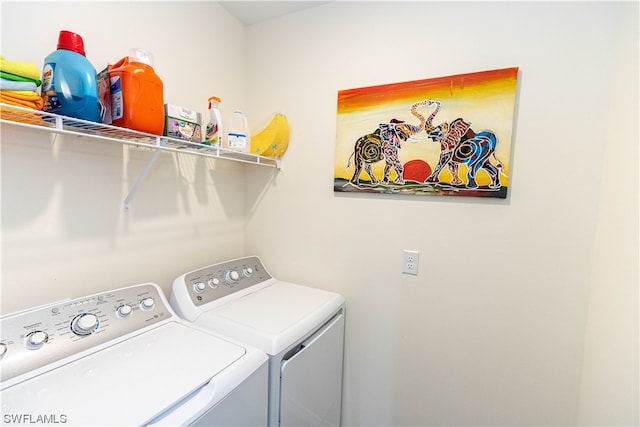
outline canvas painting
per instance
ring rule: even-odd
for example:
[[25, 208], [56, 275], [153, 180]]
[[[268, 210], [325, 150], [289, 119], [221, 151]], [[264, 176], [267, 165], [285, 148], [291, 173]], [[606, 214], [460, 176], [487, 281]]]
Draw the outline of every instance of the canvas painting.
[[506, 198], [509, 184], [510, 161], [518, 71], [518, 67], [500, 69], [338, 91], [337, 107], [337, 129], [334, 176], [334, 191], [391, 194], [463, 196]]

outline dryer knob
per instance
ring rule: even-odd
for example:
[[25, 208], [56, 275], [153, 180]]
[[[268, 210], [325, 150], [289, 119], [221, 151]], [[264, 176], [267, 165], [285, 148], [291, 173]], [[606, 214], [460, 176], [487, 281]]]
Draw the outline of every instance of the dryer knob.
[[155, 302], [153, 298], [149, 297], [145, 298], [140, 302], [140, 308], [145, 311], [150, 310], [154, 308]]
[[94, 314], [90, 313], [82, 313], [77, 316], [72, 320], [71, 325], [71, 329], [75, 334], [80, 336], [89, 335], [97, 329], [99, 325], [98, 317]]
[[228, 284], [232, 284], [237, 282], [240, 278], [239, 274], [237, 271], [233, 270], [229, 270], [225, 272], [224, 277], [226, 283]]
[[27, 335], [27, 339], [26, 344], [27, 348], [33, 350], [41, 348], [48, 340], [48, 336], [46, 332], [37, 330]]
[[130, 305], [126, 304], [119, 306], [116, 311], [117, 316], [121, 318], [125, 318], [131, 315], [132, 311], [132, 309]]
[[206, 289], [206, 285], [202, 282], [198, 282], [193, 285], [193, 290], [197, 293], [202, 293]]
[[253, 269], [250, 267], [248, 267], [243, 270], [243, 276], [248, 278], [252, 276], [253, 272]]

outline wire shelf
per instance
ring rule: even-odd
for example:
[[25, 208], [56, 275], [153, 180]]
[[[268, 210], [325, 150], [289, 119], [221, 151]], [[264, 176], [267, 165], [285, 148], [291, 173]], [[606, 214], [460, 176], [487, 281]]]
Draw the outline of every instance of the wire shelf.
[[159, 135], [155, 135], [119, 127], [72, 118], [37, 110], [0, 103], [0, 123], [56, 133], [85, 137], [131, 145], [205, 157], [216, 158], [271, 167], [280, 168], [280, 159], [250, 154], [196, 143]]
[[123, 202], [124, 212], [129, 211], [132, 198], [141, 183], [153, 167], [161, 152], [166, 151], [227, 160], [264, 166], [274, 167], [280, 169], [281, 165], [279, 159], [255, 155], [191, 142], [163, 136], [150, 134], [133, 130], [68, 117], [31, 109], [0, 103], [0, 123], [49, 132], [85, 137], [140, 147], [146, 147], [155, 151], [143, 171], [134, 182]]

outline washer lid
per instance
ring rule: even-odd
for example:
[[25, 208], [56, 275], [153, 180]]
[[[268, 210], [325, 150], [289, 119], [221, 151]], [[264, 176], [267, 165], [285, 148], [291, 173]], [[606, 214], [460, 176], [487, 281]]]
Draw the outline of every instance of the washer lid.
[[170, 322], [159, 327], [59, 367], [53, 370], [8, 388], [1, 392], [3, 422], [19, 424], [49, 424], [97, 426], [143, 425], [207, 383], [220, 372], [242, 357], [247, 352], [244, 348], [204, 332], [185, 323]]
[[343, 305], [344, 299], [340, 294], [285, 282], [276, 282], [271, 285], [212, 309], [199, 317], [195, 323], [211, 330], [256, 347], [271, 355], [276, 355], [319, 327]]

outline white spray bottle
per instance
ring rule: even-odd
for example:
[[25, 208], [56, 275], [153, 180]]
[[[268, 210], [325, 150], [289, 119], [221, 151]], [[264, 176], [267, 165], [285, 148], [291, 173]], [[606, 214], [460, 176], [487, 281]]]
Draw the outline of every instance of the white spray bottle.
[[213, 147], [220, 148], [222, 147], [222, 127], [221, 114], [219, 109], [219, 105], [222, 100], [218, 97], [213, 96], [208, 99], [208, 107], [210, 111], [210, 120], [206, 127], [206, 136], [204, 142], [205, 145], [209, 145]]

